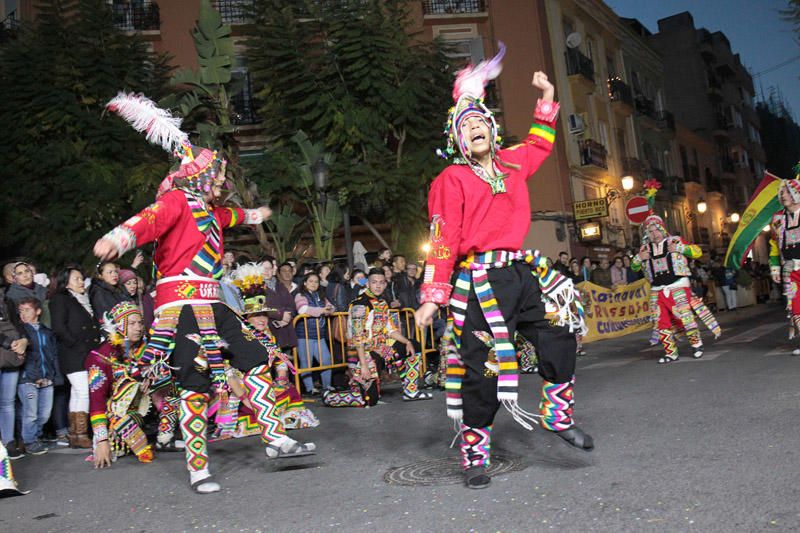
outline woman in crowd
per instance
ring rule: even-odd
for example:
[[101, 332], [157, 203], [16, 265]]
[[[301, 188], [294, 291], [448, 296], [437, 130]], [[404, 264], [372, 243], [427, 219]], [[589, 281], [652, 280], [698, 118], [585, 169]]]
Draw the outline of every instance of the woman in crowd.
[[89, 401], [88, 376], [84, 366], [86, 355], [99, 344], [100, 338], [92, 307], [85, 289], [83, 271], [77, 266], [70, 266], [61, 271], [57, 278], [57, 288], [51, 302], [51, 311], [52, 327], [57, 339], [59, 364], [69, 383], [70, 387], [68, 439], [72, 448], [92, 448], [92, 443], [88, 436], [89, 418]]
[[[300, 369], [312, 367], [312, 360], [323, 366], [331, 365], [331, 356], [326, 340], [328, 330], [326, 317], [332, 314], [336, 310], [320, 290], [319, 277], [316, 273], [310, 273], [304, 277], [302, 285], [298, 288], [295, 298], [296, 307], [298, 314], [310, 317], [296, 323], [296, 333], [298, 337], [298, 359]], [[319, 393], [313, 386], [313, 376], [309, 371], [303, 374], [303, 382], [306, 391], [315, 394]], [[321, 371], [321, 378], [323, 390], [331, 390], [331, 369]]]
[[581, 264], [581, 273], [584, 281], [591, 281], [591, 275], [593, 268], [591, 260], [587, 255], [581, 258], [580, 266]]
[[625, 269], [623, 265], [623, 261], [621, 257], [617, 255], [614, 259], [613, 264], [610, 269], [611, 273], [612, 287], [616, 288], [617, 287], [627, 284], [627, 278]]
[[0, 288], [0, 440], [7, 450], [9, 459], [18, 459], [24, 455], [17, 447], [15, 443], [15, 423], [16, 413], [15, 406], [20, 369], [25, 360], [25, 355], [28, 342], [24, 335], [12, 321], [6, 303], [2, 288]]
[[265, 287], [265, 304], [268, 309], [267, 315], [270, 319], [269, 330], [276, 339], [276, 343], [286, 354], [291, 354], [293, 349], [297, 344], [297, 337], [291, 322], [296, 312], [294, 301], [286, 286], [276, 277], [276, 263], [274, 258], [266, 256], [261, 263]]
[[104, 317], [113, 307], [120, 302], [133, 300], [120, 285], [119, 278], [119, 266], [115, 263], [111, 261], [104, 261], [99, 264], [97, 270], [97, 275], [92, 281], [89, 291], [89, 296], [91, 304], [96, 320], [102, 325]]
[[573, 258], [569, 264], [569, 269], [566, 275], [574, 282], [572, 283], [576, 285], [581, 282], [585, 281], [580, 265], [577, 259]]
[[13, 321], [17, 324], [19, 324], [18, 316], [16, 308], [19, 301], [25, 298], [34, 298], [38, 300], [42, 307], [42, 313], [40, 321], [46, 325], [50, 324], [49, 314], [47, 302], [47, 288], [34, 282], [35, 271], [32, 264], [25, 262], [17, 262], [13, 268], [13, 281], [5, 293], [5, 297], [9, 302], [8, 310]]
[[119, 280], [118, 284], [122, 287], [124, 292], [137, 306], [142, 313], [144, 324], [147, 331], [153, 322], [154, 312], [154, 304], [153, 299], [145, 290], [144, 280], [140, 277], [133, 270], [127, 269], [123, 269], [119, 271]]
[[347, 283], [340, 268], [334, 267], [328, 276], [328, 284], [325, 289], [326, 297], [334, 306], [337, 312], [346, 312], [350, 302], [348, 299], [349, 292], [346, 287]]
[[631, 266], [631, 258], [627, 254], [622, 256], [623, 265], [626, 275], [626, 282], [629, 284], [642, 279], [642, 274], [633, 270]]

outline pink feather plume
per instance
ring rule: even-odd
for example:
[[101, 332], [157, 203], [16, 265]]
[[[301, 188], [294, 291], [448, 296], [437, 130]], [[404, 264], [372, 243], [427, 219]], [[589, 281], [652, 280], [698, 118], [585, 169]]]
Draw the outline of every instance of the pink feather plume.
[[498, 42], [499, 51], [495, 56], [488, 60], [481, 61], [477, 66], [470, 65], [458, 72], [456, 78], [452, 94], [454, 101], [458, 101], [460, 97], [466, 94], [478, 98], [485, 98], [485, 92], [484, 88], [489, 81], [495, 79], [502, 72], [502, 66], [501, 62], [506, 52], [506, 47], [502, 42]]
[[133, 128], [140, 132], [146, 133], [146, 139], [150, 142], [160, 146], [165, 150], [171, 153], [183, 143], [188, 143], [188, 135], [180, 129], [182, 119], [178, 117], [173, 117], [169, 111], [160, 108], [151, 100], [140, 94], [120, 92], [105, 105], [107, 109], [116, 113], [131, 124]]

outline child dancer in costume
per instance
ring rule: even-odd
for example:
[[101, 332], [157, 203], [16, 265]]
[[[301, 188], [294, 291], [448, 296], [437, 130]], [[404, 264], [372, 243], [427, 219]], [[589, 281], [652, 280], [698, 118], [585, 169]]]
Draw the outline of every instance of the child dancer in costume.
[[147, 463], [153, 461], [153, 450], [142, 428], [142, 419], [150, 410], [151, 402], [156, 404], [160, 416], [159, 431], [157, 442], [163, 448], [175, 449], [173, 438], [178, 419], [178, 399], [172, 394], [169, 376], [156, 381], [142, 378], [138, 363], [145, 349], [144, 327], [141, 311], [131, 302], [123, 302], [113, 307], [103, 318], [108, 340], [89, 353], [84, 363], [88, 375], [90, 404], [90, 418], [94, 436], [93, 443], [94, 466], [103, 469], [130, 450], [140, 462]]
[[216, 492], [221, 488], [211, 477], [208, 466], [206, 432], [208, 423], [207, 408], [211, 392], [225, 387], [225, 359], [244, 374], [243, 382], [261, 428], [268, 458], [294, 457], [313, 453], [314, 444], [301, 444], [285, 435], [279, 419], [274, 415], [275, 403], [271, 382], [267, 348], [251, 335], [239, 316], [220, 301], [219, 279], [224, 275], [221, 260], [223, 253], [222, 230], [241, 224], [259, 224], [272, 213], [268, 207], [254, 209], [226, 208], [218, 205], [226, 179], [225, 162], [216, 151], [191, 145], [187, 135], [179, 129], [180, 121], [142, 96], [122, 93], [107, 104], [108, 109], [119, 114], [139, 131], [146, 132], [148, 139], [181, 157], [179, 167], [162, 181], [157, 194], [157, 201], [108, 233], [95, 244], [94, 253], [103, 260], [113, 259], [139, 246], [155, 241], [156, 290], [155, 319], [147, 348], [142, 358], [146, 375], [159, 375], [164, 366], [171, 364], [181, 392], [181, 427], [186, 443], [186, 456], [192, 489], [200, 493]]
[[[644, 268], [645, 274], [651, 285], [651, 296], [650, 303], [653, 320], [657, 325], [659, 339], [665, 350], [665, 356], [657, 360], [660, 365], [678, 360], [676, 333], [683, 330], [694, 350], [693, 357], [700, 358], [703, 354], [703, 344], [691, 302], [692, 298], [690, 282], [691, 273], [688, 259], [698, 259], [703, 253], [698, 246], [690, 244], [680, 237], [670, 235], [662, 219], [656, 215], [650, 215], [643, 224], [648, 240], [633, 259], [631, 268], [637, 272]], [[699, 314], [705, 323], [709, 324], [713, 316], [704, 305], [705, 311]], [[718, 336], [719, 330], [717, 326], [713, 333]]]
[[[800, 292], [798, 288], [800, 284], [800, 165], [797, 166], [798, 176], [794, 179], [783, 180], [778, 193], [779, 202], [784, 207], [773, 215], [771, 223], [772, 234], [770, 244], [769, 264], [773, 281], [781, 287], [787, 303], [787, 313], [790, 323], [789, 339], [800, 338]], [[792, 355], [800, 355], [800, 348], [794, 348]]]
[[[430, 246], [416, 321], [421, 327], [429, 324], [439, 305], [450, 305], [455, 350], [450, 350], [446, 385], [448, 416], [460, 422], [462, 436], [461, 453], [467, 487], [484, 488], [491, 482], [486, 470], [489, 465], [492, 427], [495, 414], [502, 403], [526, 429], [535, 421], [584, 451], [594, 448], [592, 438], [573, 424], [573, 390], [576, 350], [575, 331], [585, 332], [582, 310], [571, 281], [547, 267], [546, 259], [537, 251], [520, 249], [530, 226], [530, 200], [528, 180], [552, 151], [558, 106], [553, 100], [554, 88], [544, 73], [535, 72], [531, 85], [544, 93], [538, 102], [529, 134], [521, 144], [498, 151], [498, 131], [492, 112], [483, 103], [484, 85], [499, 74], [503, 45], [496, 58], [458, 72], [453, 93], [454, 102], [446, 131], [449, 137], [447, 153], [455, 159], [432, 183], [429, 196]], [[528, 414], [518, 406], [518, 366], [513, 340], [517, 330], [537, 347], [539, 374], [544, 378], [539, 415]], [[499, 375], [485, 372], [490, 347], [474, 333], [488, 330], [493, 338]], [[450, 285], [451, 275], [458, 264], [458, 278], [454, 287]]]

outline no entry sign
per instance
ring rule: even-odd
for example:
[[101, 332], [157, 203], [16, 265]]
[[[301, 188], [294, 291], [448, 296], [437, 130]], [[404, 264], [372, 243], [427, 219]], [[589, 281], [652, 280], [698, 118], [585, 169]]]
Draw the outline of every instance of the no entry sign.
[[641, 196], [635, 196], [628, 201], [626, 205], [626, 215], [630, 222], [636, 224], [642, 224], [644, 221], [650, 213], [650, 209], [646, 198]]

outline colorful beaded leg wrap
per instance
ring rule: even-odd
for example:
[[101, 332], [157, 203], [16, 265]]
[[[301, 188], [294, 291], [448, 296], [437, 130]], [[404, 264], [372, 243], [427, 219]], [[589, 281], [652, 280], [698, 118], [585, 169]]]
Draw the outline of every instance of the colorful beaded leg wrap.
[[161, 445], [166, 445], [173, 439], [180, 415], [180, 398], [174, 394], [174, 390], [170, 387], [169, 389], [162, 389], [153, 394], [153, 400], [157, 407], [159, 414], [159, 420], [157, 440]]
[[698, 317], [714, 335], [716, 339], [721, 336], [722, 331], [715, 317], [699, 297], [693, 296], [690, 300], [690, 304], [693, 310]]
[[364, 407], [366, 403], [362, 394], [357, 386], [353, 386], [350, 391], [339, 391], [327, 393], [323, 400], [324, 405], [331, 407]]
[[667, 358], [674, 359], [678, 357], [677, 348], [674, 337], [674, 333], [669, 329], [658, 330], [659, 338], [661, 343], [664, 348], [665, 352]]
[[[695, 319], [694, 313], [687, 297], [688, 289], [678, 289], [671, 292], [675, 305], [673, 308], [673, 312], [683, 325], [686, 334], [690, 341], [699, 339], [699, 329]], [[694, 347], [702, 346], [702, 341], [699, 340], [700, 344]]]
[[261, 365], [244, 374], [243, 383], [248, 393], [248, 399], [262, 428], [261, 438], [264, 443], [269, 443], [285, 434], [280, 419], [275, 413], [276, 406], [272, 383], [272, 379], [268, 365]]
[[462, 467], [466, 469], [477, 466], [483, 466], [488, 468], [490, 464], [491, 438], [492, 426], [478, 428], [474, 428], [461, 424], [461, 431], [462, 435], [461, 450]]
[[180, 424], [185, 442], [187, 467], [190, 472], [202, 471], [208, 467], [207, 442], [206, 433], [208, 425], [207, 414], [207, 408], [209, 400], [208, 394], [182, 390], [180, 394], [181, 402], [181, 411]]
[[403, 384], [403, 393], [410, 395], [415, 395], [418, 391], [418, 381], [420, 374], [421, 355], [417, 354], [413, 354], [405, 359], [404, 363]]
[[140, 462], [147, 463], [151, 462], [154, 458], [152, 448], [149, 444], [146, 436], [140, 426], [140, 422], [135, 415], [130, 414], [118, 418], [114, 416], [112, 422], [112, 430], [116, 436], [118, 456], [124, 455], [126, 447], [135, 455]]
[[540, 423], [542, 427], [551, 431], [560, 431], [571, 428], [574, 422], [572, 418], [574, 403], [573, 391], [574, 391], [574, 378], [570, 381], [565, 383], [559, 384], [543, 381], [540, 404], [540, 412], [541, 416]]

